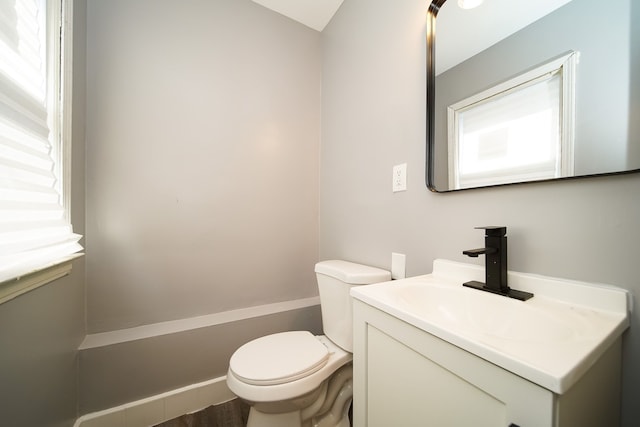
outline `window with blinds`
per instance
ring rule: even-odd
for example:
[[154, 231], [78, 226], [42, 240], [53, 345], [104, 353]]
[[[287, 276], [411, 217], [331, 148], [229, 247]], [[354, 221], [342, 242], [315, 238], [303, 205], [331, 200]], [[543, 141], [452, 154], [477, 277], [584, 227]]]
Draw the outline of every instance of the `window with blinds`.
[[1, 0], [0, 5], [0, 109], [0, 287], [23, 276], [67, 261], [83, 248], [77, 243], [81, 237], [73, 232], [66, 206], [68, 202], [63, 179], [65, 155], [64, 144], [71, 143], [64, 137], [70, 132], [63, 125], [68, 122], [61, 113], [70, 114], [68, 110], [70, 98], [68, 90], [62, 91], [69, 76], [64, 76], [62, 60], [65, 38], [62, 16], [65, 9], [60, 0]]
[[459, 189], [480, 186], [556, 178], [571, 175], [573, 171], [573, 135], [575, 62], [577, 54], [571, 53], [448, 107], [449, 165], [449, 178], [453, 188]]

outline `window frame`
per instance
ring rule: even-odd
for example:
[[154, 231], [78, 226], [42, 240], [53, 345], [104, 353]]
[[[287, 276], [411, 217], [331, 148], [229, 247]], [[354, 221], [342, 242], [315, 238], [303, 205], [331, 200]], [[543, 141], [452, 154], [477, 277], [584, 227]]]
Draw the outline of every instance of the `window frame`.
[[[46, 43], [47, 67], [46, 71], [47, 85], [47, 105], [49, 126], [53, 142], [51, 156], [54, 162], [54, 173], [57, 178], [55, 186], [61, 197], [61, 204], [64, 210], [64, 220], [71, 225], [71, 173], [72, 143], [73, 57], [73, 0], [42, 0], [46, 5]], [[72, 269], [72, 261], [84, 253], [74, 253], [50, 262], [20, 276], [0, 282], [0, 304], [69, 274]]]
[[[573, 176], [574, 170], [575, 109], [575, 91], [577, 66], [579, 59], [579, 52], [571, 51], [510, 79], [471, 96], [451, 105], [447, 109], [449, 176], [449, 185], [454, 189], [473, 187], [478, 184], [485, 185], [498, 185], [513, 181], [509, 176], [499, 180], [495, 180], [506, 170], [484, 173], [474, 178], [467, 178], [474, 181], [462, 186], [459, 162], [459, 154], [460, 132], [459, 117], [461, 113], [470, 108], [475, 104], [486, 102], [492, 98], [497, 98], [509, 93], [528, 87], [546, 79], [549, 75], [560, 74], [561, 87], [559, 92], [560, 100], [560, 148], [557, 177]], [[522, 175], [518, 182], [539, 179], [534, 171], [528, 171], [522, 167], [520, 172], [515, 168], [514, 173]], [[530, 180], [526, 178], [527, 174], [531, 176]]]

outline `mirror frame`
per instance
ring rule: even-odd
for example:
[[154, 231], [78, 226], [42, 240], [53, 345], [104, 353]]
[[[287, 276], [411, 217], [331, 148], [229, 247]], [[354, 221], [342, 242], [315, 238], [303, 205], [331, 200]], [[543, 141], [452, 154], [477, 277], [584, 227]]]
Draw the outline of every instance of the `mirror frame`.
[[602, 176], [624, 175], [640, 172], [640, 168], [621, 171], [607, 172], [574, 176], [545, 179], [530, 181], [496, 184], [469, 188], [440, 190], [436, 189], [434, 180], [435, 148], [435, 82], [436, 78], [435, 73], [435, 53], [436, 25], [437, 15], [441, 7], [445, 4], [447, 0], [432, 0], [428, 8], [427, 15], [426, 41], [427, 45], [426, 52], [426, 69], [427, 73], [426, 84], [427, 127], [426, 156], [426, 183], [427, 187], [431, 192], [440, 193], [456, 192], [466, 190], [481, 189], [524, 184], [559, 181]]

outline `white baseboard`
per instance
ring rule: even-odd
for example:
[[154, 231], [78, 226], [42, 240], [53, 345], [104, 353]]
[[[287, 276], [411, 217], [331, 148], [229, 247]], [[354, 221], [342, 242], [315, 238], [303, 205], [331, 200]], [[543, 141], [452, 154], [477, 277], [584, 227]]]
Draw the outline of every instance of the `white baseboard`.
[[85, 415], [79, 418], [73, 427], [146, 427], [158, 424], [185, 414], [196, 412], [209, 406], [223, 403], [235, 398], [234, 394], [228, 389], [225, 376], [188, 386], [105, 410]]

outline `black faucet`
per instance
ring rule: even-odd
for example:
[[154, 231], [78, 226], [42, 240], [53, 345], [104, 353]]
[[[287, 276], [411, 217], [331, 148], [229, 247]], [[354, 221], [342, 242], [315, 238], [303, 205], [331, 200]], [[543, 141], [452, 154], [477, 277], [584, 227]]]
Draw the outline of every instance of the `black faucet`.
[[534, 296], [532, 293], [525, 292], [509, 288], [507, 281], [507, 246], [506, 227], [502, 226], [488, 226], [484, 227], [476, 227], [476, 229], [485, 229], [485, 247], [481, 248], [463, 251], [463, 254], [472, 257], [477, 257], [483, 253], [485, 256], [485, 274], [486, 278], [485, 283], [474, 281], [464, 283], [463, 286], [485, 291], [521, 300], [526, 300]]

